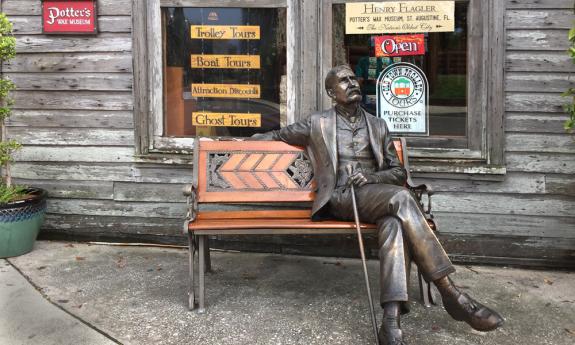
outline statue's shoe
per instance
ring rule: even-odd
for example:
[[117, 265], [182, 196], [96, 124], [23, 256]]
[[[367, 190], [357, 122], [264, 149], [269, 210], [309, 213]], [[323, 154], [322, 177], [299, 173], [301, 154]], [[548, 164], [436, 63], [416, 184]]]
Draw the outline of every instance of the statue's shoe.
[[407, 343], [403, 341], [402, 337], [402, 333], [401, 329], [386, 329], [383, 324], [379, 330], [378, 336], [380, 345], [407, 345]]
[[476, 301], [467, 294], [459, 292], [459, 295], [451, 295], [443, 297], [443, 304], [448, 314], [454, 319], [458, 321], [464, 321], [476, 330], [485, 332], [494, 330], [499, 327], [504, 323], [504, 319], [495, 311], [483, 305]]

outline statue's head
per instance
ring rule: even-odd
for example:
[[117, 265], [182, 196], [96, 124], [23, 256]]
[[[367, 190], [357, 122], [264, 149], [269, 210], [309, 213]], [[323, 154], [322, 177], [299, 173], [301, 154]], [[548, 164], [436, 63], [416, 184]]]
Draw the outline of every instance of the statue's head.
[[349, 65], [339, 65], [332, 68], [327, 74], [325, 81], [325, 87], [329, 97], [339, 104], [349, 104], [361, 101], [362, 98], [360, 86], [355, 74]]

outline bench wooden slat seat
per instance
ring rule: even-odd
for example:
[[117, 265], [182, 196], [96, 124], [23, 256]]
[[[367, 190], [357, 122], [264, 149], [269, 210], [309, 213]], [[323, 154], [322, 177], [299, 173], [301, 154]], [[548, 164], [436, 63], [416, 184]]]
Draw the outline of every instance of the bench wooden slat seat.
[[[218, 141], [196, 138], [194, 150], [193, 184], [185, 190], [190, 206], [184, 228], [189, 240], [189, 309], [194, 309], [196, 305], [195, 282], [195, 265], [198, 267], [199, 288], [198, 295], [200, 313], [205, 311], [205, 271], [210, 269], [208, 235], [229, 235], [356, 234], [355, 223], [335, 220], [315, 221], [310, 220], [310, 206], [315, 196], [315, 186], [312, 167], [302, 148], [289, 145], [282, 142], [242, 141]], [[432, 190], [424, 185], [414, 187], [410, 177], [407, 184], [421, 203], [421, 195], [427, 192], [429, 203], [426, 212], [431, 226], [435, 229], [435, 225], [432, 220], [430, 197]], [[408, 172], [407, 152], [404, 139], [396, 139], [394, 143], [400, 160]], [[428, 284], [418, 274], [421, 296], [426, 307], [433, 302]], [[377, 230], [375, 224], [361, 224], [362, 233], [375, 233]], [[196, 263], [196, 251], [199, 251]]]
[[[272, 219], [233, 219], [233, 229], [224, 229], [230, 226], [229, 221], [223, 220], [200, 220], [189, 226], [189, 230], [197, 234], [209, 234], [214, 232], [209, 230], [216, 230], [223, 234], [228, 231], [232, 232], [236, 229], [254, 229], [254, 233], [258, 229], [284, 229], [303, 230], [307, 229], [318, 230], [322, 229], [331, 230], [335, 230], [332, 233], [356, 233], [355, 224], [344, 221], [324, 221], [318, 222], [307, 219], [289, 219], [276, 218]], [[372, 230], [376, 229], [375, 225], [371, 224], [362, 224], [362, 228]], [[324, 233], [330, 233], [330, 231]]]
[[[231, 232], [237, 229], [255, 229], [268, 229], [272, 224], [274, 229], [293, 229], [293, 231], [310, 229], [319, 230], [323, 229], [327, 230], [331, 229], [336, 233], [356, 233], [355, 224], [346, 221], [328, 220], [319, 222], [310, 220], [311, 212], [308, 210], [290, 210], [286, 211], [208, 211], [200, 213], [194, 222], [189, 224], [188, 229], [196, 234], [211, 234], [210, 230], [215, 230], [223, 232], [227, 230]], [[360, 226], [364, 232], [373, 232], [376, 228], [375, 224], [362, 223]], [[231, 226], [229, 221], [233, 221], [233, 229], [225, 229]]]

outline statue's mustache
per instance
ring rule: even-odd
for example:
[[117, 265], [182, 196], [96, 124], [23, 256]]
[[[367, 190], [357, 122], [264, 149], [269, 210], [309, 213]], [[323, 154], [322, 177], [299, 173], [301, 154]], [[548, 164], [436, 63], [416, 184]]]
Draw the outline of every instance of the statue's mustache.
[[348, 89], [346, 94], [349, 95], [353, 93], [360, 93], [360, 89], [356, 87], [351, 87], [353, 88]]

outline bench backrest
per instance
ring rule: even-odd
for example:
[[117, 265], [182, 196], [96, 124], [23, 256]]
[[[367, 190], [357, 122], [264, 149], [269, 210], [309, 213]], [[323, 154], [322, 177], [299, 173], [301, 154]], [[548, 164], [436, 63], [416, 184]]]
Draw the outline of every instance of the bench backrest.
[[[310, 162], [306, 157], [302, 148], [277, 141], [216, 141], [196, 138], [194, 153], [194, 182], [199, 203], [262, 203], [309, 202], [314, 200], [314, 186], [312, 166]], [[401, 162], [408, 169], [404, 138], [394, 139], [394, 144]]]

